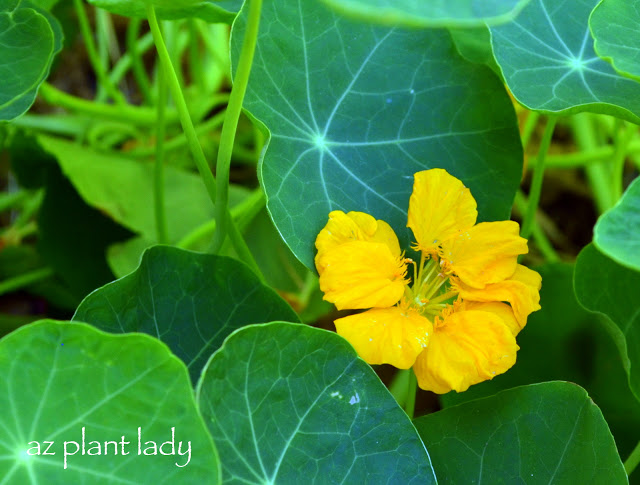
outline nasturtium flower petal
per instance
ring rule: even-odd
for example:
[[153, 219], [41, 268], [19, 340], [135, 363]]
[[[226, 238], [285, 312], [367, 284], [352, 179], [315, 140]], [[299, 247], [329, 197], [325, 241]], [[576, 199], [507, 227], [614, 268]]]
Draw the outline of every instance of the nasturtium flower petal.
[[416, 240], [418, 249], [427, 253], [432, 254], [436, 252], [438, 246], [442, 241], [470, 228], [475, 224], [477, 217], [477, 205], [468, 188], [464, 186], [462, 182], [442, 169], [432, 169], [419, 172], [414, 175], [414, 181], [413, 192], [410, 198], [408, 214], [408, 225], [412, 230]]
[[386, 244], [394, 257], [400, 257], [401, 253], [397, 236], [388, 224], [381, 220], [377, 220], [372, 216], [366, 213], [353, 211], [346, 214], [341, 211], [332, 211], [329, 215], [329, 219], [325, 227], [321, 230], [316, 239], [316, 247], [318, 251], [315, 261], [318, 272], [322, 272], [323, 268], [318, 264], [324, 253], [340, 245], [352, 241], [368, 241]]
[[463, 306], [465, 310], [472, 311], [480, 311], [492, 313], [500, 317], [503, 322], [515, 337], [523, 327], [518, 322], [510, 305], [499, 301], [478, 302], [472, 301], [466, 301]]
[[484, 288], [486, 284], [496, 283], [512, 276], [516, 270], [517, 262], [517, 255], [528, 253], [527, 240], [519, 236], [519, 224], [513, 221], [483, 222], [444, 241], [442, 245], [441, 258], [446, 266], [466, 285], [476, 288]]
[[493, 313], [481, 311], [456, 311], [445, 317], [443, 322], [437, 323], [428, 345], [417, 358], [413, 368], [420, 388], [441, 394], [454, 390], [458, 392], [465, 391], [469, 386], [492, 378], [496, 375], [501, 374], [513, 366], [516, 360], [516, 353], [519, 348], [512, 333], [499, 316]]
[[374, 309], [358, 314], [338, 319], [335, 322], [337, 333], [350, 342], [360, 357], [370, 364], [382, 364], [386, 363], [402, 369], [410, 368], [414, 363], [418, 355], [428, 344], [429, 338], [433, 331], [433, 326], [431, 321], [421, 315], [413, 308], [404, 309], [398, 306], [389, 308]]
[[406, 282], [405, 277], [407, 269], [403, 259], [394, 256], [386, 244], [363, 241], [351, 241], [339, 245], [323, 253], [318, 262], [319, 267], [324, 268], [319, 279], [320, 288], [324, 293], [324, 299], [335, 304], [339, 310], [346, 309], [383, 308], [392, 306], [400, 300], [404, 292]]
[[541, 287], [541, 277], [537, 272], [518, 264], [514, 273], [510, 278], [496, 283], [486, 285], [484, 288], [479, 289], [471, 287], [462, 283], [458, 283], [456, 287], [462, 299], [470, 301], [488, 302], [495, 301], [502, 301], [510, 303], [519, 326], [523, 328], [525, 325], [529, 314], [540, 309], [539, 300], [539, 291]]

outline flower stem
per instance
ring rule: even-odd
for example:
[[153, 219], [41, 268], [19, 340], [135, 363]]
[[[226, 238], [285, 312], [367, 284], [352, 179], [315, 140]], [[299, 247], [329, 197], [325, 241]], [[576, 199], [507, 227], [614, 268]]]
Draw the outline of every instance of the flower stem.
[[166, 244], [169, 240], [168, 234], [164, 192], [165, 188], [164, 163], [165, 147], [164, 141], [166, 129], [166, 123], [165, 116], [168, 97], [168, 88], [166, 78], [166, 71], [160, 70], [158, 84], [158, 103], [157, 107], [158, 113], [154, 179], [154, 197], [155, 215], [157, 239], [160, 244]]
[[48, 278], [54, 274], [53, 268], [45, 267], [25, 273], [19, 275], [1, 282], [0, 283], [0, 295], [21, 289], [29, 285]]
[[[538, 224], [534, 224], [532, 228], [532, 235], [535, 240], [539, 250], [549, 263], [560, 262], [561, 259], [555, 250], [542, 229]], [[519, 190], [516, 194], [515, 201], [514, 200], [515, 205], [521, 214], [524, 214], [528, 205], [527, 197]]]
[[126, 33], [126, 37], [127, 51], [130, 57], [130, 62], [132, 71], [141, 94], [145, 103], [149, 105], [153, 105], [153, 96], [151, 90], [151, 85], [143, 64], [140, 50], [139, 49], [138, 36], [140, 31], [141, 19], [132, 18], [128, 26]]
[[206, 159], [197, 137], [181, 88], [168, 51], [164, 42], [156, 16], [155, 9], [152, 4], [147, 4], [147, 15], [150, 29], [152, 33], [158, 54], [160, 58], [179, 117], [184, 132], [187, 138], [188, 144], [198, 170], [205, 185], [211, 201], [215, 204], [216, 196], [216, 187], [215, 180]]
[[639, 442], [625, 461], [624, 466], [626, 472], [628, 476], [631, 474], [640, 462], [640, 442]]
[[415, 404], [417, 392], [417, 379], [413, 370], [414, 369], [409, 369], [409, 375], [407, 397], [405, 403], [405, 411], [409, 418], [413, 419], [415, 411]]
[[87, 15], [81, 0], [74, 0], [74, 5], [78, 18], [80, 28], [84, 41], [88, 57], [100, 84], [114, 101], [118, 104], [126, 105], [126, 100], [122, 94], [111, 81], [102, 63], [96, 47], [90, 27]]
[[533, 170], [533, 175], [529, 192], [529, 202], [526, 213], [525, 213], [521, 230], [521, 236], [527, 240], [531, 234], [532, 229], [535, 222], [535, 218], [540, 198], [543, 180], [544, 176], [545, 162], [546, 155], [548, 151], [557, 120], [554, 116], [548, 118], [541, 141], [539, 150]]
[[[228, 206], [228, 200], [229, 180], [231, 157], [238, 123], [253, 61], [258, 34], [261, 12], [262, 0], [250, 0], [247, 23], [237, 68], [222, 129], [216, 167], [217, 185], [217, 192], [215, 214], [217, 229], [214, 235], [213, 251], [218, 253], [227, 234]], [[234, 239], [238, 234], [228, 234]]]

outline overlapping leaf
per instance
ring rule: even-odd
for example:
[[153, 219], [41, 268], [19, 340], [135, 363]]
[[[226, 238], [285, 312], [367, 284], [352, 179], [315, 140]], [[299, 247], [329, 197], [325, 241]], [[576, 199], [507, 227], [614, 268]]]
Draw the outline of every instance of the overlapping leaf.
[[473, 401], [419, 418], [414, 423], [430, 452], [440, 484], [485, 483], [514, 483], [533, 484], [552, 483], [609, 484], [614, 485], [628, 483], [627, 476], [617, 452], [615, 443], [601, 412], [583, 389], [574, 384], [563, 382], [550, 382], [511, 389], [488, 398]]
[[[0, 340], [0, 445], [0, 476], [7, 485], [46, 483], [154, 484], [194, 483], [203, 484], [218, 484], [220, 469], [214, 445], [198, 412], [185, 366], [161, 343], [146, 335], [108, 335], [82, 323], [56, 322], [45, 320], [21, 328]], [[159, 446], [172, 439], [174, 435], [174, 454], [153, 454], [151, 440]], [[105, 441], [117, 442], [116, 451], [112, 443], [105, 453]], [[167, 444], [161, 450], [170, 453], [171, 445]], [[139, 452], [138, 435], [139, 428], [141, 440]]]
[[234, 333], [208, 363], [198, 385], [197, 397], [199, 406], [220, 453], [225, 483], [261, 484], [266, 483], [338, 483], [377, 484], [384, 483], [425, 484], [436, 483], [429, 457], [413, 426], [371, 368], [359, 358], [349, 344], [337, 334], [305, 326], [280, 322], [246, 327]]
[[147, 0], [143, 1], [137, 0], [86, 0], [91, 4], [116, 14], [129, 17], [146, 18], [146, 3], [155, 5], [158, 18], [171, 20], [196, 17], [212, 23], [221, 22], [231, 23], [242, 5], [243, 0], [223, 0], [219, 1], [209, 0]]
[[514, 18], [529, 0], [432, 0], [428, 2], [416, 0], [323, 0], [340, 12], [368, 21], [389, 25], [403, 25], [415, 27], [443, 27], [482, 26], [486, 23], [494, 25], [510, 21]]
[[597, 250], [594, 245], [590, 244], [581, 251], [577, 260], [574, 281], [576, 295], [581, 304], [587, 309], [608, 316], [606, 322], [610, 331], [616, 342], [629, 378], [629, 384], [636, 397], [640, 400], [640, 308], [638, 304], [638, 288], [640, 288], [640, 272], [631, 270], [617, 263]]
[[12, 120], [27, 111], [34, 101], [40, 84], [47, 78], [54, 57], [62, 48], [63, 33], [58, 21], [45, 10], [35, 6], [27, 1], [5, 0], [0, 7], [0, 80], [0, 121]]
[[245, 325], [273, 320], [298, 321], [297, 316], [285, 301], [280, 298], [275, 291], [262, 284], [246, 266], [234, 259], [204, 254], [200, 254], [165, 246], [155, 246], [146, 251], [138, 269], [132, 274], [96, 290], [80, 303], [73, 320], [85, 321], [110, 332], [143, 332], [157, 337], [166, 343], [186, 364], [195, 383], [211, 353], [219, 347], [226, 336], [236, 329]]
[[[472, 65], [456, 55], [447, 31], [377, 27], [340, 17], [320, 2], [282, 0], [264, 3], [255, 59], [244, 106], [269, 129], [271, 136], [260, 170], [271, 216], [287, 244], [305, 265], [313, 267], [313, 242], [331, 210], [364, 211], [390, 223], [406, 248], [411, 237], [406, 227], [408, 203], [415, 171], [442, 166], [467, 184], [478, 202], [481, 219], [506, 219], [521, 175], [522, 154], [512, 105], [496, 76], [487, 67]], [[241, 14], [234, 24], [232, 35], [232, 59], [237, 60], [247, 17]]]
[[640, 84], [618, 74], [610, 65], [595, 54], [588, 24], [589, 15], [599, 0], [532, 0], [515, 20], [507, 24], [491, 27], [492, 41], [495, 58], [501, 69], [509, 89], [518, 101], [531, 109], [544, 112], [568, 114], [580, 111], [587, 111], [609, 114], [635, 122], [640, 123]]
[[620, 264], [640, 272], [640, 178], [636, 178], [628, 187], [622, 197], [615, 206], [600, 217], [594, 229], [594, 244], [605, 254]]
[[640, 22], [640, 0], [606, 0], [599, 3], [593, 11], [589, 21], [592, 34], [594, 38], [594, 47], [598, 55], [611, 63], [616, 71], [623, 75], [635, 78], [640, 81], [640, 40], [637, 35]]

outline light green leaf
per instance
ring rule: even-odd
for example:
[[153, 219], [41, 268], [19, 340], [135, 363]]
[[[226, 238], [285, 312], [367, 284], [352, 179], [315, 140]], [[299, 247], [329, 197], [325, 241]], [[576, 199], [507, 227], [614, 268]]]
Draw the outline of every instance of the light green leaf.
[[196, 390], [199, 406], [220, 453], [225, 483], [242, 483], [249, 484], [280, 483], [427, 484], [436, 482], [428, 455], [413, 426], [369, 365], [360, 359], [346, 341], [334, 333], [306, 326], [278, 322], [247, 327], [232, 334], [207, 364]]
[[54, 57], [62, 48], [62, 30], [57, 20], [46, 11], [25, 1], [5, 0], [0, 8], [0, 80], [0, 121], [9, 121], [25, 113], [34, 102], [39, 85], [47, 78]]
[[599, 250], [623, 266], [640, 271], [640, 178], [636, 178], [628, 187], [622, 197], [615, 206], [599, 217], [594, 229], [594, 243]]
[[588, 24], [589, 15], [599, 0], [532, 0], [515, 20], [507, 24], [491, 28], [493, 51], [510, 91], [519, 102], [530, 109], [552, 114], [569, 114], [582, 111], [610, 114], [640, 124], [640, 84], [619, 75], [610, 65], [595, 54]]
[[[213, 23], [223, 22], [231, 23], [242, 4], [244, 0], [226, 0], [222, 1], [206, 0], [150, 0], [146, 3], [154, 4], [158, 18], [172, 20], [195, 17]], [[145, 1], [135, 0], [86, 0], [91, 4], [116, 14], [129, 17], [142, 18], [147, 18]]]
[[323, 0], [328, 4], [341, 13], [353, 16], [361, 20], [392, 26], [401, 25], [412, 27], [456, 27], [479, 26], [486, 24], [494, 25], [511, 21], [530, 0], [432, 0], [427, 2], [418, 0]]
[[[408, 248], [407, 209], [415, 172], [434, 167], [445, 168], [468, 185], [477, 201], [482, 220], [507, 219], [522, 170], [522, 154], [513, 106], [498, 78], [486, 66], [472, 65], [456, 55], [448, 32], [441, 30], [405, 30], [374, 26], [340, 17], [320, 2], [281, 0], [264, 3], [255, 57], [244, 107], [270, 130], [269, 144], [259, 171], [268, 201], [268, 208], [281, 235], [297, 257], [309, 268], [313, 267], [314, 240], [333, 210], [364, 211], [388, 222], [397, 232], [404, 248]], [[246, 23], [245, 8], [232, 28], [232, 61], [236, 66]]]
[[595, 52], [601, 57], [611, 63], [615, 70], [620, 74], [640, 80], [640, 40], [637, 35], [640, 22], [640, 0], [606, 0], [599, 3], [591, 14], [589, 21], [591, 31], [594, 38], [594, 44]]
[[[21, 328], [0, 340], [0, 460], [0, 475], [4, 485], [92, 483], [122, 485], [194, 483], [203, 484], [219, 484], [220, 467], [214, 445], [198, 412], [185, 366], [160, 342], [146, 335], [108, 335], [85, 324], [44, 320]], [[175, 447], [173, 455], [150, 455], [153, 440], [159, 446], [172, 439], [173, 428]], [[107, 453], [105, 441], [117, 441], [117, 449], [110, 443]], [[141, 436], [141, 455], [138, 449], [138, 428]], [[168, 443], [162, 450], [170, 454], [172, 448]]]
[[231, 258], [196, 253], [166, 246], [155, 246], [145, 251], [139, 268], [133, 273], [93, 292], [79, 306], [73, 319], [90, 323], [104, 330], [112, 332], [143, 332], [156, 336], [168, 345], [186, 364], [195, 383], [212, 351], [216, 350], [231, 332], [245, 325], [273, 320], [300, 321], [291, 307], [270, 288], [260, 283], [257, 277], [243, 264]]
[[[87, 203], [107, 214], [120, 224], [152, 241], [156, 241], [156, 234], [154, 212], [154, 168], [152, 164], [137, 161], [113, 154], [105, 154], [74, 143], [43, 135], [38, 137], [38, 141], [43, 148], [56, 157], [64, 173], [70, 180]], [[175, 242], [188, 233], [213, 218], [213, 206], [200, 177], [193, 173], [167, 166], [165, 170], [165, 206], [167, 217], [169, 241]], [[232, 188], [232, 205], [246, 194], [245, 190]]]
[[416, 419], [414, 423], [430, 452], [440, 485], [480, 483], [497, 484], [602, 484], [615, 485], [628, 483], [627, 477], [606, 422], [598, 408], [583, 389], [574, 384], [565, 382], [550, 382], [511, 389], [488, 398], [473, 401]]
[[640, 302], [637, 297], [640, 286], [640, 272], [631, 270], [617, 263], [597, 250], [593, 244], [589, 244], [580, 253], [577, 260], [574, 278], [574, 288], [579, 302], [588, 310], [599, 313], [608, 317], [604, 321], [607, 326], [617, 345], [629, 378], [629, 385], [636, 396], [640, 401]]

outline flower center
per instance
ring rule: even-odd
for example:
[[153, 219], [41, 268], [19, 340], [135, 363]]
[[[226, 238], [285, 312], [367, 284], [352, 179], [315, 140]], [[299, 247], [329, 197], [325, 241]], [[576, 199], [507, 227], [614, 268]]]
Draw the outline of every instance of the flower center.
[[440, 260], [435, 256], [428, 257], [423, 254], [419, 266], [412, 260], [406, 260], [413, 264], [414, 269], [413, 286], [407, 287], [405, 295], [407, 302], [424, 316], [432, 320], [436, 317], [440, 316], [445, 309], [451, 304], [453, 299], [457, 296], [457, 292], [453, 290], [449, 278], [449, 274], [445, 272]]

